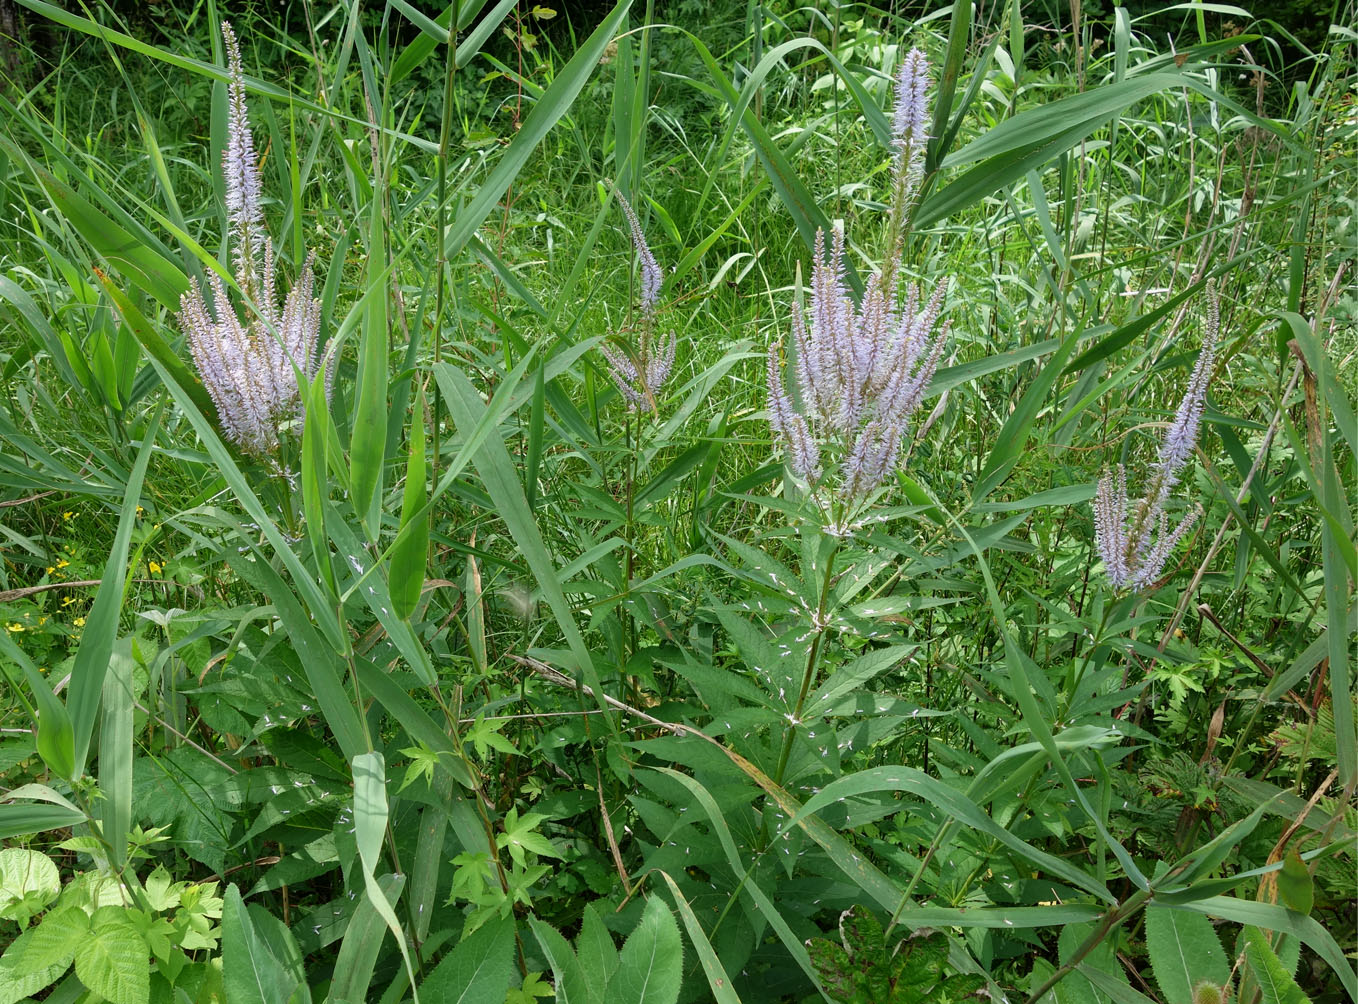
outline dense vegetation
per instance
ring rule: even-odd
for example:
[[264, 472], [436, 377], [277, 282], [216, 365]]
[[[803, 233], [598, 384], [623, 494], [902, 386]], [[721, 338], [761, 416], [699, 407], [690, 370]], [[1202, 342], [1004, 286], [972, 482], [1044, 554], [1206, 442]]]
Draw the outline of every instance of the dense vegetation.
[[1214, 3], [1137, 12], [1111, 4], [818, 6], [685, 0], [556, 11], [547, 3], [244, 8], [158, 4], [74, 10], [19, 0], [22, 48], [0, 97], [0, 1001], [445, 1002], [484, 1004], [780, 1001], [1245, 1004], [1353, 999], [1355, 976], [1355, 482], [1358, 476], [1354, 12], [1322, 3], [1321, 29]]

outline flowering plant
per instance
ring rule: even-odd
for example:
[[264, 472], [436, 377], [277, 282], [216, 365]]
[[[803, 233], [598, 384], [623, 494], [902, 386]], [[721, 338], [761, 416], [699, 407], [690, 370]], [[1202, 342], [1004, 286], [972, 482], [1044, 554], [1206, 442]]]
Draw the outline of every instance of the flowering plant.
[[[811, 324], [796, 310], [792, 320], [793, 380], [788, 388], [776, 343], [769, 348], [767, 370], [770, 423], [783, 445], [791, 473], [809, 485], [813, 499], [828, 513], [832, 532], [844, 532], [856, 514], [899, 465], [902, 441], [941, 359], [948, 326], [934, 333], [947, 285], [941, 283], [927, 298], [917, 286], [900, 284], [908, 213], [920, 181], [926, 141], [928, 62], [917, 48], [904, 57], [898, 74], [894, 115], [895, 155], [892, 178], [893, 195], [886, 258], [880, 271], [870, 277], [860, 303], [853, 303], [844, 281], [844, 235], [836, 228], [827, 255], [823, 231], [817, 235], [811, 287]], [[837, 483], [828, 480], [823, 454], [839, 466]]]
[[1220, 329], [1219, 302], [1214, 285], [1208, 284], [1208, 308], [1204, 341], [1186, 390], [1166, 431], [1144, 495], [1138, 500], [1129, 500], [1126, 471], [1122, 463], [1102, 474], [1093, 503], [1097, 549], [1103, 561], [1106, 576], [1115, 590], [1137, 592], [1147, 589], [1158, 580], [1169, 555], [1201, 516], [1201, 506], [1196, 506], [1185, 515], [1171, 531], [1166, 505], [1196, 446], [1200, 431], [1207, 389], [1213, 370]]
[[[199, 371], [228, 437], [246, 452], [262, 457], [276, 451], [280, 423], [301, 414], [298, 374], [309, 380], [316, 376], [321, 301], [313, 297], [313, 254], [309, 254], [297, 281], [279, 306], [275, 258], [263, 217], [261, 181], [248, 116], [240, 49], [230, 24], [221, 23], [229, 64], [227, 143], [223, 155], [225, 197], [234, 262], [234, 279], [243, 300], [244, 320], [233, 305], [220, 275], [214, 272], [208, 279], [210, 298], [196, 279], [182, 298], [178, 318]], [[334, 370], [327, 369], [327, 389]]]

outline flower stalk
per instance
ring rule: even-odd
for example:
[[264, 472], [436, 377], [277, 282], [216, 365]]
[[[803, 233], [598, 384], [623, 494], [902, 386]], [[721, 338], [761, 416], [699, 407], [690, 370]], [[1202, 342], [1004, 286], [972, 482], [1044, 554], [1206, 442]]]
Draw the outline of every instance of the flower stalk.
[[[222, 159], [229, 242], [233, 250], [234, 282], [241, 294], [244, 317], [232, 301], [220, 274], [209, 274], [206, 293], [196, 278], [181, 299], [178, 320], [207, 391], [214, 402], [226, 436], [245, 452], [262, 458], [278, 452], [280, 424], [297, 419], [303, 411], [299, 380], [312, 380], [319, 370], [317, 347], [320, 323], [320, 300], [314, 296], [314, 253], [309, 253], [297, 280], [280, 303], [276, 262], [263, 217], [261, 180], [250, 127], [239, 44], [228, 22], [221, 24], [231, 80], [228, 86], [228, 136]], [[327, 392], [333, 376], [333, 365], [326, 372]]]
[[1126, 470], [1122, 464], [1102, 473], [1093, 504], [1097, 548], [1108, 580], [1115, 591], [1142, 592], [1156, 583], [1170, 554], [1201, 516], [1201, 506], [1195, 506], [1171, 529], [1166, 507], [1172, 492], [1179, 482], [1200, 436], [1207, 389], [1213, 372], [1220, 332], [1219, 300], [1214, 283], [1207, 284], [1208, 306], [1203, 345], [1174, 418], [1167, 427], [1144, 494], [1138, 500], [1129, 499]]

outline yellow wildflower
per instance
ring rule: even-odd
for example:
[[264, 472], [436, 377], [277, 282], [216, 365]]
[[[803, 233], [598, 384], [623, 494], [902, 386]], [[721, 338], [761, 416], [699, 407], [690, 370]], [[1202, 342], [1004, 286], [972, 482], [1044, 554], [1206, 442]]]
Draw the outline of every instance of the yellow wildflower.
[[62, 513], [62, 520], [69, 521], [75, 518], [79, 514], [74, 511], [66, 511]]
[[16, 622], [12, 622], [5, 625], [7, 631], [11, 633], [20, 633], [25, 630], [25, 626]]
[[83, 628], [87, 620], [83, 617], [76, 617], [73, 622], [74, 626], [78, 628]]
[[149, 571], [153, 574], [157, 574], [161, 573], [163, 566], [159, 563], [153, 560], [148, 562]]

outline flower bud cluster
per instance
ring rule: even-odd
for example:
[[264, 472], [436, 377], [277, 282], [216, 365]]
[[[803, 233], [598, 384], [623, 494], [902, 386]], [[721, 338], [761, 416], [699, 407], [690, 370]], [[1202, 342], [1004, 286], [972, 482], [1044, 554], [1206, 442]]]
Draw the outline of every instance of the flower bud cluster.
[[881, 271], [869, 278], [860, 303], [854, 304], [844, 280], [844, 236], [836, 228], [827, 251], [824, 232], [817, 234], [812, 278], [809, 326], [800, 310], [794, 310], [792, 325], [792, 394], [784, 377], [777, 344], [770, 347], [767, 363], [770, 423], [784, 446], [791, 472], [819, 490], [824, 475], [823, 454], [838, 465], [838, 482], [831, 491], [850, 509], [866, 500], [897, 468], [910, 418], [921, 402], [941, 359], [947, 328], [934, 332], [946, 286], [941, 284], [926, 298], [918, 287], [898, 284], [902, 264], [904, 221], [919, 180], [926, 139], [928, 64], [922, 52], [913, 49], [905, 58], [896, 84], [894, 189], [888, 256]]
[[1168, 557], [1201, 515], [1201, 507], [1195, 506], [1171, 530], [1166, 504], [1196, 446], [1200, 432], [1206, 394], [1215, 363], [1220, 327], [1219, 300], [1214, 286], [1209, 284], [1204, 342], [1184, 394], [1163, 438], [1145, 495], [1136, 501], [1129, 499], [1126, 472], [1122, 464], [1102, 474], [1094, 498], [1095, 543], [1113, 589], [1140, 592], [1158, 581]]
[[228, 88], [228, 134], [223, 159], [226, 204], [235, 270], [234, 277], [244, 299], [244, 321], [232, 303], [221, 277], [213, 272], [208, 281], [209, 297], [196, 279], [181, 299], [178, 318], [203, 382], [216, 407], [226, 435], [243, 450], [262, 456], [277, 448], [280, 423], [301, 414], [298, 374], [312, 380], [318, 369], [317, 346], [320, 323], [320, 301], [313, 296], [313, 254], [309, 255], [296, 283], [279, 304], [274, 254], [263, 224], [262, 187], [249, 124], [240, 51], [230, 24], [222, 23], [231, 79]]
[[620, 193], [616, 193], [627, 221], [633, 246], [639, 260], [641, 317], [640, 334], [634, 353], [621, 348], [605, 344], [599, 348], [609, 365], [610, 376], [632, 411], [657, 411], [655, 393], [668, 379], [674, 365], [677, 343], [675, 332], [670, 332], [667, 343], [663, 338], [656, 340], [654, 330], [660, 292], [663, 284], [663, 273], [650, 249], [634, 209]]

